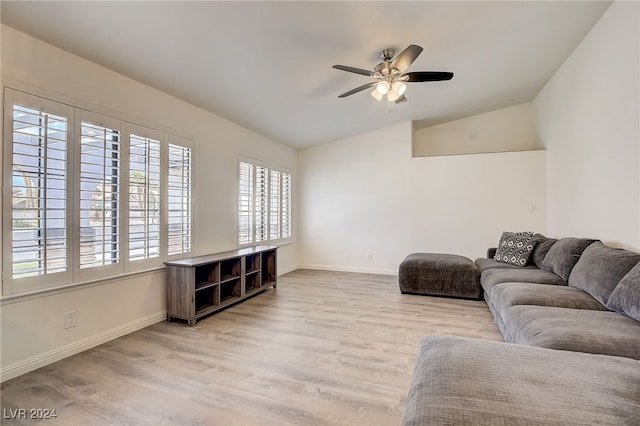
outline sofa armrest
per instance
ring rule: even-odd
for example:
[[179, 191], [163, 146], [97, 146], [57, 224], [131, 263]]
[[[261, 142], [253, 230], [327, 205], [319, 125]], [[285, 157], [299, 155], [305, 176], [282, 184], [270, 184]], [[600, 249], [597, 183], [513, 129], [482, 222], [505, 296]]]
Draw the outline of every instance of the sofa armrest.
[[495, 257], [495, 253], [496, 253], [497, 249], [496, 247], [492, 247], [487, 249], [487, 257], [488, 259], [492, 259]]

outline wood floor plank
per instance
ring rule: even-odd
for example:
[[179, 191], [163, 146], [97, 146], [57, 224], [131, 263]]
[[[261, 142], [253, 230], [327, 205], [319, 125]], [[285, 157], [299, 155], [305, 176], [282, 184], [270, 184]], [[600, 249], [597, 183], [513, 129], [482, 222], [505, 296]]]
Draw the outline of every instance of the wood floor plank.
[[[485, 302], [400, 294], [395, 276], [300, 270], [281, 276], [277, 287], [200, 321], [193, 328], [179, 323], [159, 323], [4, 383], [1, 388], [1, 405], [5, 413], [10, 409], [48, 408], [56, 410], [57, 418], [40, 422], [49, 425], [109, 425], [113, 424], [176, 425], [398, 425], [401, 421], [420, 339], [429, 334], [446, 334], [502, 341]], [[2, 425], [34, 424], [33, 420], [3, 418]]]

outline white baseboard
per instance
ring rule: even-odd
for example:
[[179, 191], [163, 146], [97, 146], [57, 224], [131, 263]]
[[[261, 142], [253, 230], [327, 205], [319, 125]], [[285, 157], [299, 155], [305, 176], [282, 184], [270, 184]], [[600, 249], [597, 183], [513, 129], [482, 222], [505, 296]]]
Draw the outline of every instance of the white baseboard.
[[166, 312], [162, 311], [143, 318], [141, 318], [115, 328], [50, 351], [8, 366], [0, 371], [0, 382], [6, 381], [55, 362], [107, 342], [162, 321], [166, 320]]
[[372, 274], [385, 275], [397, 275], [398, 273], [397, 269], [372, 268], [350, 267], [340, 267], [327, 265], [307, 264], [299, 265], [296, 269], [304, 269], [321, 270], [341, 272], [368, 273]]
[[290, 272], [294, 271], [300, 267], [296, 266], [288, 266], [290, 267], [280, 268], [278, 270], [278, 276], [283, 275]]

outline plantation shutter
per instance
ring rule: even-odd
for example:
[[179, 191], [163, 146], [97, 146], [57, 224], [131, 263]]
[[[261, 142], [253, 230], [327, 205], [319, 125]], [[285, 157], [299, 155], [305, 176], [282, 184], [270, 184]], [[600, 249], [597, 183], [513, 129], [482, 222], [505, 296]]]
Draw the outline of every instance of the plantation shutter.
[[69, 153], [69, 129], [72, 110], [65, 105], [12, 90], [6, 88], [5, 123], [14, 123], [5, 127], [5, 136], [10, 143], [6, 143], [5, 182], [11, 181], [11, 192], [5, 195], [5, 206], [11, 209], [11, 213], [4, 216], [5, 242], [7, 249], [4, 256], [11, 256], [5, 264], [11, 264], [11, 281], [8, 290], [13, 291], [13, 284], [22, 291], [43, 286], [45, 281], [56, 284], [71, 280], [70, 250], [68, 190], [70, 178], [68, 165]]
[[271, 170], [270, 179], [270, 191], [269, 195], [270, 199], [270, 239], [276, 239], [280, 238], [281, 230], [281, 204], [280, 200], [281, 192], [281, 172], [276, 170]]
[[262, 166], [256, 166], [255, 195], [255, 242], [258, 242], [267, 240], [268, 218], [268, 169]]
[[121, 264], [121, 212], [122, 172], [121, 133], [119, 129], [119, 121], [89, 113], [84, 113], [80, 126], [80, 173], [79, 184], [80, 248], [79, 266], [81, 270], [105, 266], [95, 273], [99, 275], [108, 275], [115, 272], [107, 266], [117, 266]]
[[292, 200], [292, 179], [291, 174], [282, 172], [281, 187], [281, 238], [290, 238], [291, 234]]
[[239, 244], [247, 244], [253, 241], [253, 199], [254, 165], [244, 162], [239, 162], [239, 221], [238, 240]]
[[161, 197], [160, 193], [161, 179], [161, 139], [148, 136], [148, 130], [142, 129], [135, 129], [136, 133], [131, 133], [129, 137], [129, 218], [128, 222], [129, 230], [129, 245], [128, 249], [130, 261], [137, 261], [160, 257], [160, 207]]
[[175, 143], [168, 143], [168, 164], [169, 168], [168, 179], [168, 255], [186, 254], [192, 252], [193, 234], [193, 170], [193, 147]]

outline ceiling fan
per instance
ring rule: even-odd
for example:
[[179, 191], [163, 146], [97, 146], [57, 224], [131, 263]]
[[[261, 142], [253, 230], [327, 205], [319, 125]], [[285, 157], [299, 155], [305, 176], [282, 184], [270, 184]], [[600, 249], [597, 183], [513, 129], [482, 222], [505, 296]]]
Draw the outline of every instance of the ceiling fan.
[[375, 78], [375, 80], [339, 95], [340, 99], [375, 86], [371, 94], [375, 98], [380, 101], [386, 96], [388, 101], [398, 103], [405, 101], [406, 82], [425, 82], [449, 80], [453, 78], [453, 72], [427, 71], [405, 72], [421, 53], [424, 48], [411, 44], [394, 58], [395, 50], [391, 48], [384, 49], [379, 53], [379, 57], [383, 62], [379, 63], [372, 71], [343, 65], [334, 65], [332, 68]]

